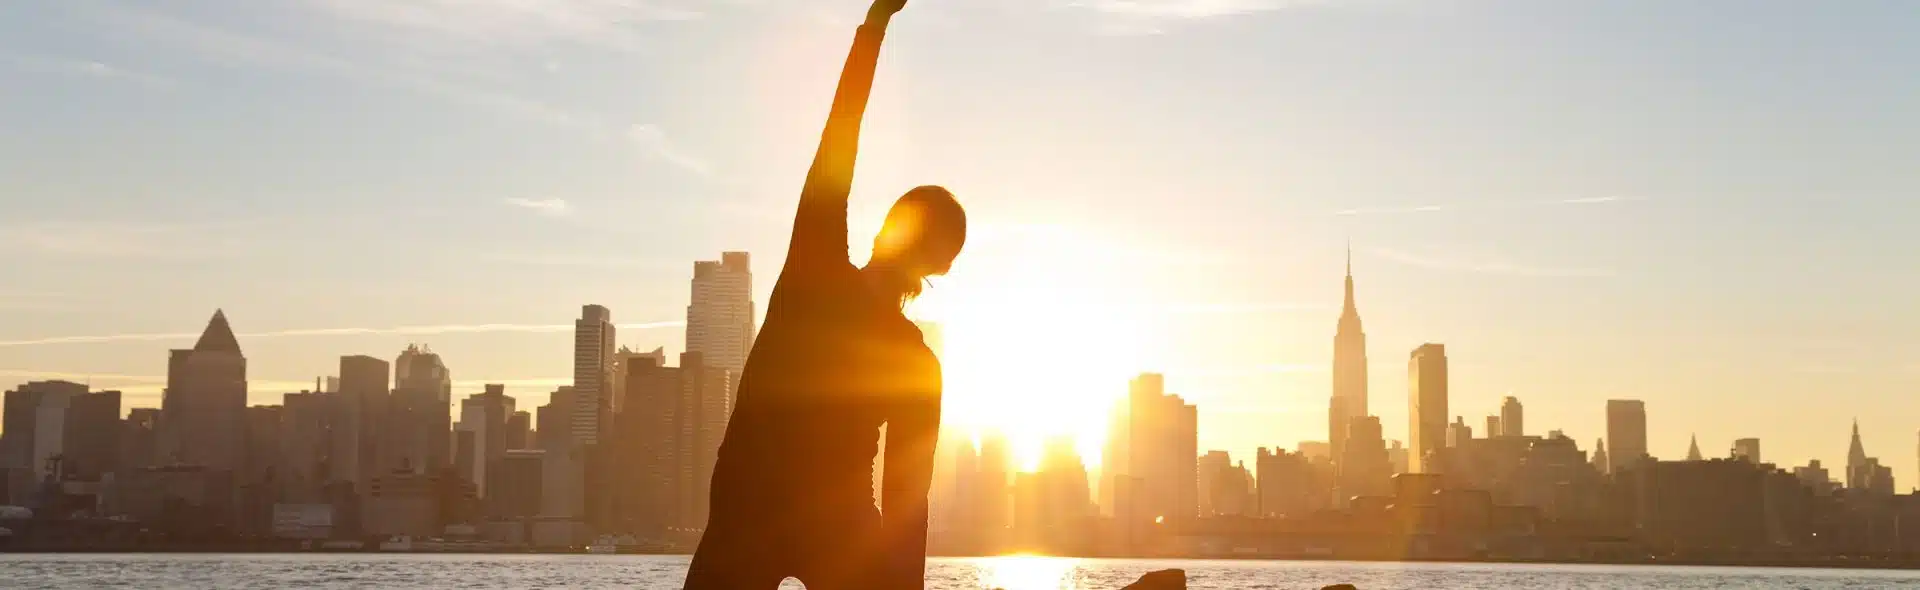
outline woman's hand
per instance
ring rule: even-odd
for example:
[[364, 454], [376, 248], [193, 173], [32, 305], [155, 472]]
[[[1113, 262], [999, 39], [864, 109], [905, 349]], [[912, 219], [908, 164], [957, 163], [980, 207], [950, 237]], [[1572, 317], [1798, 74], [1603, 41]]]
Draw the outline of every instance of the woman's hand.
[[908, 0], [876, 0], [870, 9], [867, 19], [868, 24], [886, 24], [893, 15], [903, 9]]

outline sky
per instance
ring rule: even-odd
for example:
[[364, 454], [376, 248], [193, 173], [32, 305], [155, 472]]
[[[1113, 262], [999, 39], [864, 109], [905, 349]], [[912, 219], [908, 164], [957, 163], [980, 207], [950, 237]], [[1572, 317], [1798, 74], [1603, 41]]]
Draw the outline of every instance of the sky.
[[[1132, 373], [1156, 371], [1200, 409], [1200, 445], [1250, 459], [1254, 448], [1325, 439], [1330, 355], [1348, 243], [1369, 343], [1372, 408], [1391, 438], [1406, 439], [1406, 357], [1425, 341], [1448, 345], [1452, 412], [1478, 428], [1508, 394], [1523, 400], [1531, 433], [1559, 428], [1588, 448], [1603, 435], [1606, 399], [1645, 399], [1653, 454], [1680, 459], [1693, 435], [1708, 455], [1724, 455], [1734, 438], [1761, 437], [1767, 461], [1843, 465], [1851, 420], [1905, 488], [1920, 484], [1920, 239], [1911, 229], [1920, 214], [1920, 13], [1905, 1], [914, 0], [893, 25], [868, 121], [852, 209], [856, 263], [892, 197], [917, 184], [947, 185], [968, 207], [975, 231], [952, 276], [936, 280], [920, 312], [944, 326], [950, 424], [1089, 430]], [[127, 391], [126, 406], [157, 406], [168, 348], [188, 347], [215, 308], [225, 309], [249, 358], [252, 402], [269, 403], [335, 371], [339, 355], [395, 356], [412, 341], [441, 352], [462, 391], [498, 381], [527, 408], [570, 379], [570, 322], [588, 302], [613, 308], [621, 345], [679, 351], [692, 261], [751, 250], [762, 305], [778, 273], [794, 201], [862, 3], [855, 0], [328, 0], [129, 2], [78, 0], [0, 3], [0, 385], [63, 377]]]

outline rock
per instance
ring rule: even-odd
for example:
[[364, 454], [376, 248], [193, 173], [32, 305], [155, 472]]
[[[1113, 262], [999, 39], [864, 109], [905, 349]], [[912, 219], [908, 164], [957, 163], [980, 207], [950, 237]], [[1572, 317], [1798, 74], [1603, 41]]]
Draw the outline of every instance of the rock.
[[1356, 587], [1350, 584], [1337, 584], [1322, 588], [1322, 590], [1358, 590]]
[[1148, 572], [1136, 582], [1123, 588], [1122, 590], [1187, 590], [1185, 570], [1173, 569]]

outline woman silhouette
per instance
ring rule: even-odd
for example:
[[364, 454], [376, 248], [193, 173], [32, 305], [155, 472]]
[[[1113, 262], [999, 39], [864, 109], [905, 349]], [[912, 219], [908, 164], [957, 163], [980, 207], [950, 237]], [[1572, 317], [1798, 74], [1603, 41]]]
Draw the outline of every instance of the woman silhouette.
[[[877, 0], [857, 33], [821, 141], [801, 196], [787, 259], [770, 299], [766, 320], [740, 378], [737, 401], [713, 473], [709, 522], [685, 582], [687, 590], [773, 589], [786, 577], [798, 578], [812, 590], [923, 588], [928, 493], [939, 424], [941, 380], [939, 363], [902, 309], [929, 276], [946, 273], [965, 240], [965, 213], [947, 189], [928, 185], [908, 191], [892, 206], [865, 268], [854, 268], [848, 257], [847, 208], [860, 131], [887, 25], [907, 0]], [[872, 468], [882, 424], [887, 426], [881, 509], [876, 509], [872, 489]]]

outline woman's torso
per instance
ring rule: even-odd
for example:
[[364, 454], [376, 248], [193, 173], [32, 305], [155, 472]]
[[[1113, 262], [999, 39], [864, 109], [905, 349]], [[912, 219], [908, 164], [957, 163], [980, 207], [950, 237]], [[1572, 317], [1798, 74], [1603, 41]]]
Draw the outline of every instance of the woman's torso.
[[714, 503], [735, 500], [771, 509], [797, 502], [818, 513], [872, 507], [873, 460], [879, 449], [879, 429], [896, 407], [917, 403], [938, 403], [940, 384], [938, 361], [924, 343], [919, 329], [893, 305], [874, 296], [856, 269], [850, 265], [792, 281], [784, 274], [770, 301], [768, 315], [741, 377], [738, 399], [716, 464]]

